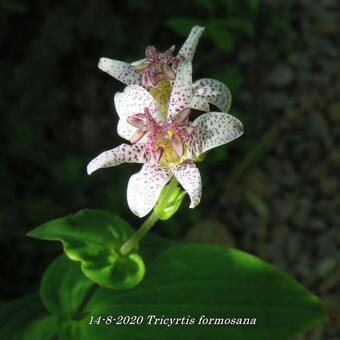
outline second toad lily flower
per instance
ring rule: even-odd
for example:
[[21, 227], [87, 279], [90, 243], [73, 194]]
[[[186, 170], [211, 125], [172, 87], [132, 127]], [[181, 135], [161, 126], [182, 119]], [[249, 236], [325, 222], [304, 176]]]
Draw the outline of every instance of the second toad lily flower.
[[128, 184], [127, 195], [128, 204], [133, 213], [140, 217], [147, 215], [153, 209], [162, 189], [174, 175], [189, 196], [191, 201], [190, 208], [194, 208], [200, 202], [202, 190], [200, 173], [193, 161], [203, 153], [213, 148], [227, 143], [240, 136], [243, 132], [242, 123], [236, 118], [223, 112], [211, 112], [203, 114], [192, 122], [189, 121], [190, 105], [193, 96], [192, 87], [192, 71], [191, 62], [183, 62], [179, 64], [174, 85], [171, 94], [166, 118], [157, 108], [157, 104], [151, 94], [142, 87], [137, 85], [131, 85], [126, 87], [123, 93], [117, 93], [114, 99], [117, 112], [120, 118], [118, 125], [118, 134], [132, 143], [130, 144], [123, 144], [111, 150], [103, 152], [88, 164], [87, 170], [89, 174], [99, 169], [118, 165], [125, 162], [130, 163], [144, 163], [142, 169], [131, 177]]
[[[194, 26], [189, 35], [176, 56], [172, 56], [176, 46], [173, 46], [165, 52], [161, 54], [154, 46], [148, 46], [145, 52], [146, 58], [130, 64], [122, 61], [105, 58], [100, 58], [98, 65], [100, 69], [123, 83], [127, 85], [140, 85], [147, 89], [154, 97], [158, 101], [158, 97], [169, 97], [171, 92], [171, 87], [176, 75], [177, 68], [180, 62], [191, 62], [195, 53], [198, 42], [205, 28], [198, 26]], [[209, 111], [209, 103], [215, 105], [221, 111], [228, 112], [231, 104], [231, 95], [229, 89], [222, 83], [216, 80], [207, 78], [203, 78], [194, 82], [192, 87], [193, 95], [189, 106], [194, 109], [205, 111]]]

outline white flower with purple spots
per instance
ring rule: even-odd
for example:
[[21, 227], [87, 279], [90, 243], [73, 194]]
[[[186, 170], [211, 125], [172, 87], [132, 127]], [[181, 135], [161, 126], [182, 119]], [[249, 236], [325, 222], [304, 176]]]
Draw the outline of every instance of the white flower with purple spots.
[[162, 189], [174, 175], [191, 199], [190, 209], [196, 207], [201, 200], [202, 188], [200, 173], [193, 161], [202, 154], [211, 149], [229, 142], [238, 137], [243, 133], [242, 123], [236, 118], [223, 112], [214, 112], [204, 113], [192, 122], [189, 121], [190, 105], [193, 96], [192, 85], [192, 67], [190, 62], [183, 60], [177, 67], [176, 77], [169, 102], [167, 114], [160, 112], [153, 96], [140, 85], [130, 85], [125, 88], [124, 92], [115, 94], [114, 100], [117, 112], [120, 118], [118, 125], [118, 134], [123, 138], [127, 139], [132, 144], [123, 144], [111, 150], [103, 152], [89, 163], [87, 169], [89, 175], [99, 169], [118, 165], [125, 162], [132, 163], [144, 163], [142, 169], [130, 178], [127, 190], [127, 198], [128, 204], [133, 213], [140, 217], [147, 215], [155, 205]]
[[[165, 52], [161, 54], [154, 46], [148, 46], [145, 52], [146, 58], [130, 64], [122, 61], [105, 58], [100, 58], [98, 65], [100, 69], [123, 83], [127, 85], [138, 85], [142, 86], [148, 90], [159, 87], [160, 82], [168, 81], [171, 85], [175, 79], [178, 66], [181, 61], [191, 62], [193, 58], [199, 39], [205, 28], [194, 25], [187, 39], [175, 57], [171, 55], [175, 51], [175, 46], [173, 46]], [[209, 111], [209, 103], [215, 105], [220, 111], [228, 112], [231, 104], [231, 94], [228, 88], [222, 83], [213, 79], [204, 78], [194, 82], [192, 89], [193, 95], [190, 104], [191, 108], [204, 111]], [[172, 92], [170, 87], [169, 95]]]

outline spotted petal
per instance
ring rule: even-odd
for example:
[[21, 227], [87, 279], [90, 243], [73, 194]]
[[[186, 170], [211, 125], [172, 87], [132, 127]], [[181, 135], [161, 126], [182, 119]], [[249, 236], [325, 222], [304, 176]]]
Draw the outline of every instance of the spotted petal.
[[151, 211], [155, 204], [159, 196], [162, 189], [170, 179], [172, 175], [170, 170], [166, 168], [161, 168], [158, 166], [149, 163], [145, 163], [139, 173], [133, 174], [130, 179], [128, 184], [127, 193], [127, 199], [129, 207], [133, 213], [139, 217], [143, 217]]
[[183, 62], [178, 66], [175, 82], [172, 90], [171, 95], [169, 102], [168, 117], [174, 117], [178, 113], [182, 111], [190, 106], [193, 95], [192, 90], [192, 66], [191, 62]]
[[243, 125], [236, 117], [222, 112], [211, 112], [200, 115], [193, 123], [195, 129], [193, 135], [190, 137], [189, 144], [188, 156], [192, 158], [197, 157], [204, 152], [229, 142], [241, 136], [243, 132]]
[[202, 192], [202, 186], [200, 173], [198, 169], [192, 161], [186, 161], [176, 166], [171, 169], [173, 174], [185, 190], [189, 195], [191, 201], [190, 208], [194, 208], [200, 203]]
[[193, 58], [199, 39], [204, 31], [204, 27], [196, 26], [194, 26], [191, 31], [188, 37], [182, 46], [177, 55], [177, 59], [178, 57], [181, 61], [183, 60], [191, 62]]
[[100, 58], [98, 65], [98, 68], [118, 80], [127, 85], [135, 84], [140, 86], [142, 83], [142, 73], [135, 70], [132, 65], [121, 61], [105, 58]]
[[117, 126], [117, 132], [119, 136], [129, 141], [130, 141], [132, 137], [133, 137], [137, 130], [137, 128], [128, 123], [127, 118], [128, 117], [124, 117], [124, 118], [119, 119]]
[[101, 168], [113, 167], [126, 162], [129, 163], [142, 163], [146, 162], [146, 158], [143, 153], [144, 145], [140, 144], [131, 145], [127, 144], [121, 144], [120, 146], [104, 152], [99, 155], [90, 162], [87, 167], [87, 172], [89, 175], [95, 171]]
[[163, 120], [163, 116], [157, 111], [156, 104], [153, 98], [150, 93], [146, 91], [143, 87], [136, 85], [130, 85], [125, 88], [124, 92], [120, 93], [116, 93], [114, 97], [114, 103], [118, 114], [120, 118], [117, 129], [119, 135], [123, 138], [130, 140], [136, 131], [136, 127], [135, 127], [128, 123], [127, 119], [130, 116], [137, 113], [143, 113], [145, 108], [147, 107], [151, 115], [158, 121]]
[[209, 105], [207, 101], [204, 97], [196, 96], [194, 95], [192, 98], [190, 105], [190, 108], [202, 111], [208, 112], [209, 110]]
[[232, 99], [231, 94], [228, 88], [221, 82], [213, 79], [204, 78], [198, 80], [193, 83], [194, 95], [199, 96], [204, 99], [209, 103], [213, 104], [223, 112], [228, 112], [230, 108]]
[[155, 120], [157, 117], [157, 112], [156, 104], [151, 94], [142, 87], [137, 85], [130, 85], [124, 88], [124, 92], [119, 92], [115, 94], [114, 99], [114, 103], [118, 114], [120, 118], [127, 117], [134, 114], [139, 113], [143, 113], [145, 108], [148, 108], [150, 113], [154, 116]]

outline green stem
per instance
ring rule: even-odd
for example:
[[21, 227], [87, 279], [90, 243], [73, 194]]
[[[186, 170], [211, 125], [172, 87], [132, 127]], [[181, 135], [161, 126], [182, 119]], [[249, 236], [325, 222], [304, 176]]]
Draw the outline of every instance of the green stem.
[[159, 219], [155, 212], [156, 211], [153, 211], [150, 216], [146, 219], [139, 229], [135, 232], [132, 237], [125, 242], [120, 249], [120, 251], [121, 255], [125, 256], [133, 249], [134, 249], [139, 242], [158, 220]]
[[[120, 248], [120, 254], [125, 256], [131, 252], [145, 235], [154, 225], [159, 219], [158, 215], [154, 209], [147, 219], [144, 222], [138, 230], [133, 234], [131, 238], [126, 241]], [[174, 176], [169, 183], [164, 189], [164, 193], [160, 196], [163, 197], [155, 204], [162, 206], [166, 205], [174, 190], [176, 189], [178, 181]]]
[[73, 319], [76, 320], [80, 318], [82, 313], [84, 309], [91, 299], [96, 291], [96, 290], [100, 287], [96, 284], [94, 282], [85, 295], [83, 299], [76, 310], [73, 314]]

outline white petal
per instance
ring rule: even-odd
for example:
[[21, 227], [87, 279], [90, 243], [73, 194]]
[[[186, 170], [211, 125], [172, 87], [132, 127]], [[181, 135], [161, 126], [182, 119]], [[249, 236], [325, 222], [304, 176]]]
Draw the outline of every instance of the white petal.
[[192, 66], [191, 62], [181, 62], [177, 70], [175, 82], [172, 90], [171, 95], [169, 102], [168, 117], [174, 117], [178, 113], [185, 109], [190, 107], [191, 101], [193, 96], [192, 89]]
[[145, 163], [140, 171], [132, 176], [129, 181], [127, 191], [127, 198], [129, 207], [133, 213], [139, 217], [143, 217], [149, 213], [152, 209], [156, 203], [161, 191], [165, 184], [169, 181], [172, 176], [171, 171], [166, 168], [161, 168], [153, 164]]
[[209, 105], [206, 99], [202, 97], [193, 95], [190, 105], [191, 108], [194, 109], [203, 111], [208, 112], [209, 110]]
[[119, 119], [117, 127], [117, 131], [119, 136], [129, 141], [131, 141], [130, 140], [137, 130], [137, 128], [128, 123], [127, 118], [128, 117], [124, 117]]
[[98, 68], [107, 73], [111, 76], [118, 80], [127, 85], [133, 84], [140, 85], [142, 84], [142, 72], [137, 72], [130, 64], [117, 60], [110, 59], [106, 58], [99, 58]]
[[190, 139], [188, 144], [189, 144], [188, 156], [192, 158], [198, 157], [202, 153], [211, 149], [229, 142], [237, 138], [243, 134], [243, 125], [236, 117], [222, 112], [209, 112], [198, 117], [193, 123], [195, 130]]
[[177, 57], [181, 60], [192, 61], [198, 42], [204, 30], [204, 27], [196, 26], [194, 26], [191, 31], [188, 37], [182, 46], [177, 55]]
[[151, 94], [142, 87], [137, 85], [130, 85], [124, 88], [124, 92], [119, 92], [115, 94], [114, 99], [114, 103], [118, 114], [120, 118], [126, 118], [133, 114], [140, 113], [144, 113], [144, 109], [148, 108], [150, 113], [155, 119], [159, 119], [159, 116], [162, 117], [157, 111], [157, 109], [155, 101]]
[[190, 208], [194, 208], [200, 203], [202, 192], [202, 186], [200, 173], [198, 169], [195, 164], [190, 161], [186, 161], [176, 166], [171, 169], [173, 174], [185, 190], [189, 195], [191, 201]]
[[143, 87], [136, 85], [128, 85], [124, 90], [124, 92], [119, 92], [115, 94], [114, 98], [114, 102], [116, 110], [120, 118], [119, 123], [118, 121], [117, 131], [120, 136], [125, 139], [130, 140], [136, 131], [136, 127], [135, 127], [128, 123], [128, 117], [134, 114], [139, 113], [144, 113], [144, 108], [148, 108], [151, 115], [159, 122], [163, 120], [163, 115], [157, 111], [156, 104], [154, 99], [150, 93], [146, 91]]
[[95, 171], [101, 168], [113, 167], [126, 162], [129, 163], [143, 163], [146, 161], [146, 157], [143, 155], [143, 151], [144, 145], [139, 143], [134, 145], [123, 144], [113, 149], [104, 152], [99, 155], [90, 162], [87, 167], [87, 172], [89, 175]]
[[232, 99], [231, 94], [228, 88], [221, 82], [213, 79], [204, 78], [198, 80], [193, 83], [193, 87], [195, 96], [200, 96], [204, 99], [209, 103], [214, 105], [222, 111], [224, 112], [228, 112], [230, 108]]

